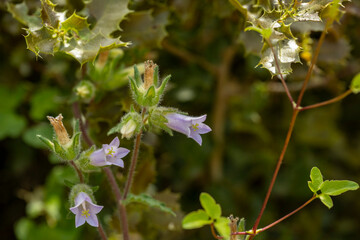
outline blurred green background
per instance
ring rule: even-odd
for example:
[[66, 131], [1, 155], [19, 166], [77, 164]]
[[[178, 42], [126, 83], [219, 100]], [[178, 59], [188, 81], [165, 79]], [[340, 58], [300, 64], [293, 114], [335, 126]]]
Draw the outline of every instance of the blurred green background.
[[[99, 71], [88, 63], [86, 79], [93, 81], [97, 88], [96, 98], [82, 105], [82, 110], [88, 122], [90, 135], [98, 145], [109, 142], [114, 136], [106, 136], [107, 132], [129, 108], [131, 102], [126, 75], [133, 65], [152, 59], [159, 65], [161, 77], [172, 74], [171, 82], [163, 101], [164, 106], [176, 107], [194, 116], [208, 114], [206, 122], [214, 131], [203, 136], [203, 146], [199, 147], [194, 141], [176, 133], [173, 137], [164, 134], [145, 134], [133, 192], [150, 192], [174, 209], [178, 214], [177, 218], [139, 205], [129, 206], [129, 217], [132, 239], [211, 239], [210, 228], [181, 231], [181, 220], [184, 214], [199, 208], [199, 194], [204, 191], [209, 193], [221, 204], [224, 216], [233, 215], [246, 218], [248, 229], [252, 226], [259, 211], [284, 141], [292, 109], [279, 81], [264, 69], [255, 68], [260, 58], [254, 54], [260, 50], [255, 36], [243, 34], [244, 18], [226, 0], [205, 1], [177, 0], [149, 1], [130, 1], [129, 8], [142, 13], [129, 15], [128, 20], [121, 23], [123, 41], [132, 41], [131, 47], [118, 51], [112, 51], [107, 59], [117, 59], [110, 71]], [[1, 217], [0, 230], [1, 239], [67, 239], [99, 239], [96, 230], [88, 225], [75, 229], [73, 216], [68, 211], [68, 189], [63, 180], [76, 181], [76, 176], [72, 169], [51, 155], [37, 139], [36, 134], [51, 137], [53, 133], [46, 119], [47, 115], [64, 114], [66, 128], [71, 129], [73, 88], [81, 78], [80, 64], [65, 54], [43, 55], [36, 60], [35, 54], [26, 49], [23, 26], [6, 11], [6, 3], [0, 2], [0, 147], [2, 155], [0, 166]], [[299, 115], [291, 142], [260, 227], [271, 223], [299, 206], [312, 196], [307, 184], [312, 166], [318, 166], [326, 179], [347, 179], [360, 183], [360, 95], [351, 95], [339, 103], [303, 112]], [[335, 97], [347, 89], [353, 76], [360, 71], [360, 2], [354, 1], [345, 5], [346, 12], [340, 23], [330, 30], [321, 52], [314, 76], [304, 97], [303, 105], [309, 105]], [[260, 235], [257, 239], [325, 239], [329, 240], [360, 239], [360, 190], [334, 198], [334, 206], [330, 211], [317, 200], [299, 213], [270, 230]], [[110, 237], [117, 240], [117, 215], [113, 212], [110, 188], [102, 174], [93, 174], [89, 182], [101, 186], [95, 197], [106, 209], [99, 215]], [[293, 95], [297, 95], [306, 72], [307, 63], [293, 65], [294, 73], [286, 79]], [[70, 12], [83, 10], [84, 4], [80, 1], [59, 1], [55, 1]], [[26, 1], [32, 13], [41, 4], [37, 1]], [[124, 181], [123, 170], [113, 168], [120, 183]], [[132, 149], [132, 141], [123, 139], [120, 145]], [[320, 34], [315, 32], [310, 35], [316, 41]]]

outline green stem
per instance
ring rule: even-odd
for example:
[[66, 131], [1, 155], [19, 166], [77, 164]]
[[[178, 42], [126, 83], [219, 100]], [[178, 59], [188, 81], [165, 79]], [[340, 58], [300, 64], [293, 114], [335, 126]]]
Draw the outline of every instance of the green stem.
[[352, 93], [352, 90], [350, 89], [338, 96], [329, 100], [318, 103], [311, 105], [303, 107], [300, 108], [300, 111], [308, 110], [311, 109], [323, 106], [340, 101], [341, 100], [346, 97]]
[[76, 165], [74, 161], [72, 160], [70, 161], [69, 161], [71, 166], [74, 168], [77, 173], [78, 176], [81, 183], [84, 183], [84, 178], [82, 173]]

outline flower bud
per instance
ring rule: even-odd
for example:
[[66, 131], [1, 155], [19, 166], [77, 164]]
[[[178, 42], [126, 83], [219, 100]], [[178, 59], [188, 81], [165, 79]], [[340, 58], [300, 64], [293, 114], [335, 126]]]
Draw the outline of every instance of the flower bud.
[[132, 137], [133, 136], [137, 126], [135, 121], [131, 119], [124, 125], [123, 125], [120, 131], [121, 135], [122, 133], [122, 138], [124, 138], [124, 137], [128, 139]]
[[166, 85], [169, 80], [171, 76], [170, 75], [165, 78], [159, 86], [158, 85], [159, 79], [159, 75], [158, 66], [150, 60], [145, 62], [145, 66], [144, 81], [142, 81], [139, 71], [136, 65], [134, 67], [134, 78], [129, 75], [130, 83], [130, 87], [135, 100], [139, 105], [145, 107], [149, 107], [156, 106], [159, 102], [162, 96], [165, 89]]
[[60, 114], [56, 117], [48, 116], [47, 117], [54, 129], [57, 137], [61, 145], [65, 145], [70, 142], [70, 138], [69, 137], [66, 129], [63, 124], [62, 120], [63, 118], [62, 114]]
[[95, 86], [90, 81], [82, 80], [74, 89], [74, 90], [78, 98], [82, 100], [86, 103], [89, 103], [93, 98], [95, 94]]

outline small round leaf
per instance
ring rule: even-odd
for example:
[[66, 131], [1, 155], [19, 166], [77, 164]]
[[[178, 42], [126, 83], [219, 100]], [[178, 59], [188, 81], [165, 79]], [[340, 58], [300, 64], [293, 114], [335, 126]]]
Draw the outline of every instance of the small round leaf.
[[185, 229], [194, 229], [199, 228], [205, 225], [211, 224], [212, 222], [209, 217], [207, 213], [203, 210], [197, 210], [199, 211], [194, 211], [190, 213], [185, 216], [182, 222], [182, 227]]

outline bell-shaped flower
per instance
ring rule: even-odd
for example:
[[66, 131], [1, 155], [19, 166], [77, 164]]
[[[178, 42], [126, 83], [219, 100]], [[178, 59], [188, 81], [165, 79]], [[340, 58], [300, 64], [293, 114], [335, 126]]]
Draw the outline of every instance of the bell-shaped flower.
[[84, 192], [79, 192], [76, 197], [75, 200], [75, 206], [71, 208], [70, 207], [71, 212], [75, 214], [75, 224], [76, 228], [82, 225], [86, 222], [90, 225], [96, 227], [100, 226], [99, 225], [98, 220], [96, 214], [97, 214], [102, 210], [103, 206], [101, 206], [94, 204], [89, 196], [89, 195]]
[[93, 152], [90, 156], [90, 164], [96, 166], [102, 166], [115, 165], [120, 167], [124, 167], [124, 161], [121, 159], [124, 157], [131, 151], [125, 148], [119, 147], [120, 143], [119, 137], [115, 137], [110, 144], [103, 144], [102, 148]]
[[168, 121], [166, 124], [169, 128], [175, 131], [185, 134], [188, 138], [192, 138], [200, 145], [202, 145], [202, 139], [200, 135], [200, 134], [204, 134], [210, 132], [211, 128], [205, 124], [203, 123], [206, 119], [206, 115], [205, 115], [198, 117], [192, 117], [176, 113], [170, 113], [165, 115]]

